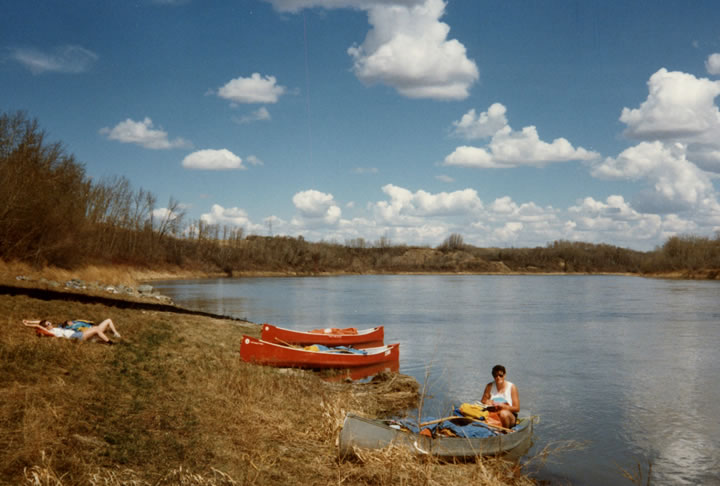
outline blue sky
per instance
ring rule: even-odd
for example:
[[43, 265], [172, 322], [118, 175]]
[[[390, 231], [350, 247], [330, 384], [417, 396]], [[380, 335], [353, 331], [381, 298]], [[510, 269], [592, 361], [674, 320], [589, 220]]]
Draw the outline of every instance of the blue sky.
[[158, 197], [157, 213], [162, 216], [171, 197], [181, 203], [186, 220], [242, 226], [247, 234], [304, 236], [306, 240], [344, 242], [357, 238], [436, 246], [454, 232], [476, 246], [543, 246], [558, 239], [604, 243], [644, 250], [652, 249], [674, 234], [714, 235], [720, 228], [720, 209], [717, 176], [720, 171], [720, 7], [715, 0], [608, 1], [362, 0], [145, 0], [118, 2], [90, 0], [6, 2], [0, 20], [0, 111], [24, 110], [81, 162], [96, 181], [119, 174]]

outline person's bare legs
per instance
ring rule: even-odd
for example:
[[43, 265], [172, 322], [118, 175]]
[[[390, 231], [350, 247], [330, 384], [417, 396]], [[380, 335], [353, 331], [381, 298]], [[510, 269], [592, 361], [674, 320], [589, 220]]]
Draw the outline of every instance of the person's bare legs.
[[121, 336], [116, 329], [111, 319], [108, 318], [101, 322], [101, 323], [94, 327], [99, 329], [101, 333], [107, 332], [106, 331], [108, 327], [109, 327], [116, 337], [121, 337]]
[[80, 339], [84, 341], [88, 340], [96, 336], [102, 340], [103, 342], [108, 343], [110, 340], [104, 333], [102, 329], [99, 328], [99, 326], [94, 326], [83, 331], [83, 337]]
[[516, 419], [513, 413], [507, 410], [501, 410], [498, 414], [500, 418], [503, 427], [510, 428], [514, 426], [516, 422]]

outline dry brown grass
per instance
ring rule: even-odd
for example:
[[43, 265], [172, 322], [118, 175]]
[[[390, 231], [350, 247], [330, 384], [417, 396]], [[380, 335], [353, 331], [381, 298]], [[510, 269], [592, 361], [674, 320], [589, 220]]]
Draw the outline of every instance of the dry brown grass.
[[[414, 457], [398, 450], [364, 454], [359, 461], [338, 460], [335, 439], [347, 411], [373, 416], [408, 406], [408, 398], [416, 398], [417, 389], [395, 374], [370, 384], [327, 383], [311, 372], [283, 372], [240, 362], [238, 352], [242, 334], [259, 335], [259, 326], [229, 320], [161, 312], [124, 309], [69, 301], [44, 301], [25, 296], [0, 295], [0, 483], [38, 485], [169, 485], [400, 484], [456, 485], [463, 484], [530, 484], [530, 480], [506, 463], [487, 459], [473, 464], [449, 465]], [[87, 318], [97, 320], [112, 317], [125, 339], [115, 346], [39, 337], [19, 323], [24, 318]]]
[[27, 263], [16, 261], [6, 262], [0, 259], [0, 282], [9, 283], [15, 283], [15, 277], [24, 276], [36, 282], [42, 278], [62, 283], [74, 278], [90, 282], [99, 282], [111, 285], [137, 286], [141, 282], [146, 281], [179, 278], [201, 278], [211, 276], [224, 276], [220, 273], [210, 274], [206, 271], [182, 269], [170, 266], [163, 268], [141, 268], [132, 266], [110, 265], [86, 265], [70, 270], [51, 266], [40, 268], [35, 267]]

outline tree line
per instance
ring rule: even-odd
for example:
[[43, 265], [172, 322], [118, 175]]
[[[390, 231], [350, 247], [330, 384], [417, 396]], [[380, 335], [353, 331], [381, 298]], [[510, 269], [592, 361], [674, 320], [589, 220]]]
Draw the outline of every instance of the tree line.
[[24, 261], [39, 266], [53, 265], [67, 269], [89, 264], [112, 264], [160, 267], [171, 265], [210, 271], [236, 272], [251, 271], [293, 272], [301, 274], [325, 272], [477, 272], [482, 273], [533, 272], [602, 272], [642, 274], [672, 272], [696, 273], [704, 271], [713, 279], [716, 273], [706, 271], [720, 268], [720, 233], [713, 238], [689, 235], [671, 237], [661, 246], [650, 252], [641, 252], [605, 244], [559, 241], [535, 248], [480, 248], [465, 244], [462, 235], [453, 232], [436, 248], [393, 244], [386, 236], [373, 242], [358, 238], [343, 242], [308, 242], [301, 237], [246, 235], [242, 228], [209, 224], [202, 220], [189, 220], [178, 201], [171, 199], [163, 210], [158, 210], [156, 197], [145, 189], [134, 189], [126, 178], [118, 176], [96, 181], [87, 176], [84, 166], [58, 142], [50, 142], [36, 120], [21, 112], [0, 114], [0, 259]]

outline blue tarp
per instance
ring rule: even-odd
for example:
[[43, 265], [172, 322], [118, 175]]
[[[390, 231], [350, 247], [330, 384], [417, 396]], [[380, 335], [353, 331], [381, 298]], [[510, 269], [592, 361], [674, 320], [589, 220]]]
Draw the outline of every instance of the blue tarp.
[[315, 344], [319, 351], [326, 352], [340, 352], [356, 354], [367, 354], [367, 351], [353, 348], [344, 346], [333, 347], [329, 347], [319, 344]]
[[[484, 438], [499, 435], [482, 424], [476, 422], [472, 422], [467, 425], [458, 425], [454, 424], [450, 421], [444, 421], [438, 424], [434, 424], [421, 428], [430, 430], [433, 436], [436, 436], [439, 428], [451, 430], [456, 436], [464, 438]], [[403, 419], [393, 421], [401, 425], [414, 433], [419, 433], [420, 429], [415, 421], [408, 419]], [[432, 417], [423, 417], [422, 423], [431, 422], [437, 418]], [[465, 417], [457, 416], [460, 419]]]

